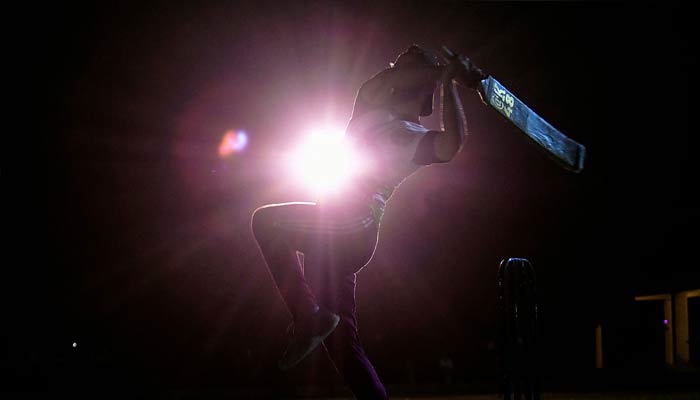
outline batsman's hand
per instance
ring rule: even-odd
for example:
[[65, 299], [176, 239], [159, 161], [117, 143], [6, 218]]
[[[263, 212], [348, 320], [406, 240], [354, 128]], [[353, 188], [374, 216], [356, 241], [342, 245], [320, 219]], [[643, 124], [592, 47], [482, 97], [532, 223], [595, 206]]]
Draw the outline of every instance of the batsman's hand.
[[441, 50], [448, 62], [445, 68], [445, 73], [449, 75], [460, 84], [472, 89], [477, 89], [478, 85], [481, 80], [485, 79], [487, 75], [479, 68], [467, 57], [461, 54], [456, 53], [444, 46], [442, 46]]

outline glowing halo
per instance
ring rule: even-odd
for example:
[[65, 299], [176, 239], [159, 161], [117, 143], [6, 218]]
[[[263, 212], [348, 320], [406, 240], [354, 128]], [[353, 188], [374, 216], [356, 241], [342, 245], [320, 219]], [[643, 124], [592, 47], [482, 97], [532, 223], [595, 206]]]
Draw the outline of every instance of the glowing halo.
[[235, 152], [240, 152], [246, 147], [248, 140], [246, 133], [241, 131], [228, 130], [224, 135], [219, 145], [218, 152], [220, 157], [226, 157]]
[[340, 189], [358, 172], [362, 169], [363, 162], [353, 150], [349, 142], [345, 140], [343, 129], [330, 129], [316, 130], [302, 140], [292, 153], [289, 161], [292, 174], [302, 185], [311, 190], [316, 194], [333, 193]]

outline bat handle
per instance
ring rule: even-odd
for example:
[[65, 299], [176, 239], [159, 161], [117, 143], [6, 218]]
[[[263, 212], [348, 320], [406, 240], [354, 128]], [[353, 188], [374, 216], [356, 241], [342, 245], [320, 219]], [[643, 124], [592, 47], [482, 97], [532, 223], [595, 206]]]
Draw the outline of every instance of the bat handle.
[[[444, 57], [446, 62], [449, 63], [456, 59], [457, 58], [457, 54], [444, 45], [442, 45], [440, 51], [441, 51], [441, 55]], [[461, 83], [458, 84], [462, 85]]]
[[447, 58], [449, 60], [453, 58], [455, 58], [456, 55], [454, 51], [451, 50], [444, 45], [443, 44], [440, 48], [440, 52], [441, 51], [443, 56]]
[[[442, 54], [449, 60], [453, 60], [457, 58], [458, 54], [453, 51], [446, 46], [442, 44], [441, 49]], [[478, 83], [475, 83], [473, 88], [477, 90], [482, 96], [482, 102], [484, 97], [482, 94], [483, 89], [482, 84]], [[462, 86], [471, 87], [461, 82], [457, 82]], [[487, 77], [482, 72], [483, 78]], [[467, 61], [472, 65], [469, 60], [467, 57]], [[480, 81], [482, 80], [484, 79], [480, 79]]]
[[449, 59], [453, 58], [455, 57], [455, 53], [447, 47], [444, 45], [442, 45], [441, 48], [442, 53]]

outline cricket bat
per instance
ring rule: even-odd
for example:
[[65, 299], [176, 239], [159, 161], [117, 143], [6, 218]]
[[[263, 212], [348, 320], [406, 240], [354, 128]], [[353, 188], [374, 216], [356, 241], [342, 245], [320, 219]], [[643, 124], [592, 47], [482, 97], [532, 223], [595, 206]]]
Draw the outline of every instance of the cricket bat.
[[[489, 76], [479, 82], [477, 89], [484, 102], [493, 108], [523, 132], [532, 142], [540, 147], [553, 160], [566, 169], [576, 173], [583, 171], [586, 149], [583, 145], [570, 138], [554, 127], [525, 104], [493, 77]], [[452, 51], [443, 46], [442, 50], [450, 58], [455, 55]]]

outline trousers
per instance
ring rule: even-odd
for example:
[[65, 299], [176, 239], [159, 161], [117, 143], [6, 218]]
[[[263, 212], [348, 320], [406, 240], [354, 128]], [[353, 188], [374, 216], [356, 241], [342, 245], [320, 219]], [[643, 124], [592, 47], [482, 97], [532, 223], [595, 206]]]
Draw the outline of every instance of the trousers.
[[[371, 259], [377, 244], [378, 234], [378, 224], [369, 206], [360, 204], [325, 205], [303, 202], [290, 203], [266, 205], [254, 211], [251, 222], [252, 231], [270, 273], [287, 307], [295, 320], [319, 306], [324, 307], [340, 316], [340, 321], [333, 333], [326, 338], [321, 346], [357, 399], [388, 399], [386, 391], [364, 350], [359, 336], [356, 311], [355, 292], [357, 274]], [[316, 271], [305, 271], [306, 265], [313, 265]], [[307, 275], [315, 276], [310, 283]]]

